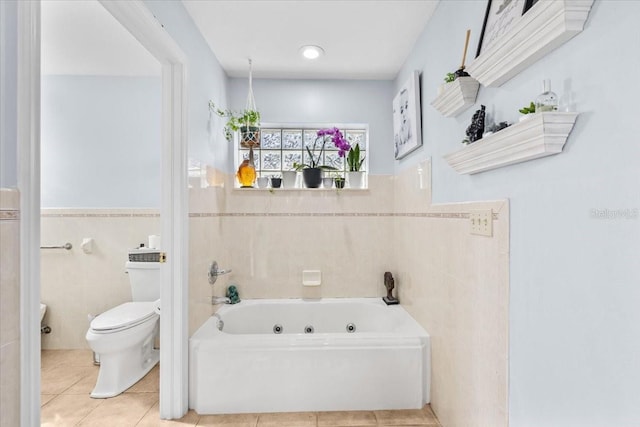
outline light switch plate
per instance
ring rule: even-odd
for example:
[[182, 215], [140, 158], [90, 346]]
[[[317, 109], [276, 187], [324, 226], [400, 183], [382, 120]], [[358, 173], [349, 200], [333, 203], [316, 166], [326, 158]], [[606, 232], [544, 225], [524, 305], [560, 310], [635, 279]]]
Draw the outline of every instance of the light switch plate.
[[470, 218], [471, 234], [492, 237], [492, 225], [493, 219], [492, 210], [490, 209], [488, 210], [482, 210], [470, 211]]

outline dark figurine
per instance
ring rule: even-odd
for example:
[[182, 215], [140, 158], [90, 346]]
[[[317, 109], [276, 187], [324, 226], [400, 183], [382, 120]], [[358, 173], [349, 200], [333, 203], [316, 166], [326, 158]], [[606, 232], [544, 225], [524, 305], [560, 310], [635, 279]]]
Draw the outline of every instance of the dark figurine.
[[387, 296], [383, 297], [383, 301], [388, 305], [392, 305], [399, 304], [399, 300], [392, 295], [392, 290], [395, 288], [394, 279], [391, 272], [384, 272], [384, 285], [387, 290]]
[[237, 288], [235, 285], [230, 285], [227, 289], [226, 296], [230, 299], [229, 303], [232, 304], [236, 304], [240, 302], [242, 300], [240, 300]]
[[461, 77], [469, 77], [470, 75], [465, 70], [464, 72], [464, 68], [459, 68], [461, 69], [456, 70], [454, 74], [456, 78]]
[[481, 109], [475, 112], [472, 118], [472, 122], [466, 130], [466, 134], [468, 138], [470, 143], [472, 143], [482, 138], [484, 132], [485, 122], [485, 106], [481, 104]]

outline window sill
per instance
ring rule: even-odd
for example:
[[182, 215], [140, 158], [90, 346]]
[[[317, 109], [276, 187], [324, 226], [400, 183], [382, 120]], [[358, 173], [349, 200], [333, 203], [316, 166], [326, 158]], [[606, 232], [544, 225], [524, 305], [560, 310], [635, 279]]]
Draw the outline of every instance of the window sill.
[[369, 188], [345, 188], [341, 189], [333, 188], [246, 188], [234, 187], [232, 191], [247, 192], [360, 192], [369, 191]]

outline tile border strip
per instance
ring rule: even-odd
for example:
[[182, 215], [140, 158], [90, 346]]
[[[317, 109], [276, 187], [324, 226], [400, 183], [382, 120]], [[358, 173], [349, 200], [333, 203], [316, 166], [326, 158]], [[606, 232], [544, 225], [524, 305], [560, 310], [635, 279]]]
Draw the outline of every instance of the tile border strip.
[[159, 218], [161, 214], [157, 213], [42, 213], [41, 216], [43, 218]]
[[[468, 219], [470, 215], [468, 212], [434, 212], [412, 213], [392, 213], [388, 212], [374, 213], [344, 213], [340, 212], [310, 213], [295, 213], [291, 212], [275, 213], [252, 213], [233, 212], [229, 213], [190, 213], [189, 218], [235, 218], [248, 217], [252, 218], [263, 217], [267, 218], [286, 217], [388, 217], [411, 218], [428, 218], [451, 219]], [[43, 213], [40, 217], [47, 218], [160, 218], [160, 213], [106, 213], [102, 214], [96, 213]], [[499, 213], [493, 212], [493, 220], [499, 220]], [[4, 212], [14, 212], [12, 211], [1, 211]]]
[[0, 221], [16, 221], [20, 219], [20, 211], [18, 210], [0, 210]]
[[[232, 217], [397, 217], [420, 218], [462, 219], [468, 219], [471, 215], [467, 212], [435, 212], [413, 213], [351, 213], [328, 212], [324, 213], [190, 213], [189, 218], [209, 218]], [[493, 220], [499, 220], [499, 213], [493, 212]]]

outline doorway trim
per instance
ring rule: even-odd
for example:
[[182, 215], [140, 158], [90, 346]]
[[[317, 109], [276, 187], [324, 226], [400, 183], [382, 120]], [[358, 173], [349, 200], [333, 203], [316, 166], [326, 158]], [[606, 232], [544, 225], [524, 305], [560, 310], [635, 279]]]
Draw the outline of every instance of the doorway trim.
[[[161, 195], [161, 230], [163, 251], [167, 253], [167, 262], [162, 266], [160, 333], [160, 417], [164, 419], [181, 418], [188, 410], [188, 276], [187, 105], [186, 56], [141, 0], [120, 1], [114, 0], [98, 0], [160, 63], [162, 68]], [[21, 426], [40, 425], [40, 340], [39, 327], [40, 279], [40, 29], [40, 0], [18, 2], [18, 185], [21, 192], [21, 361]]]

